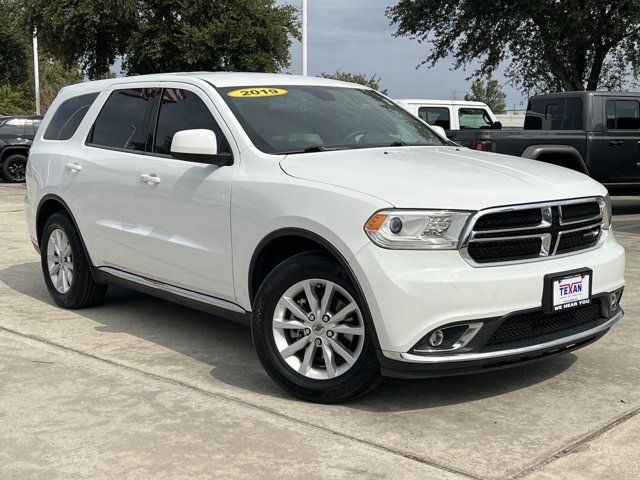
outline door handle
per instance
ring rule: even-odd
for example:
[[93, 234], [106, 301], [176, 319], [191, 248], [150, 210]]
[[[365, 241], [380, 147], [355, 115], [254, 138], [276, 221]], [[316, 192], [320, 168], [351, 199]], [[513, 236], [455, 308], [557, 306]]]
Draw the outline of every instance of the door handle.
[[615, 147], [622, 146], [624, 143], [624, 141], [620, 140], [613, 140], [609, 142], [609, 144], [610, 146]]
[[145, 183], [149, 185], [156, 185], [160, 183], [161, 182], [161, 178], [154, 174], [141, 174], [140, 177], [141, 182]]
[[65, 165], [65, 169], [71, 171], [72, 173], [76, 173], [82, 170], [82, 168], [79, 164], [73, 163], [66, 163]]

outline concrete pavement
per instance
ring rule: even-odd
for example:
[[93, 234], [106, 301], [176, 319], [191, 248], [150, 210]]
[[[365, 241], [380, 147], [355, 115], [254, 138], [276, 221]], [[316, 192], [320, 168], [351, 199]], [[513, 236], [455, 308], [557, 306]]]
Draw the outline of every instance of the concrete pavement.
[[319, 477], [526, 478], [635, 478], [639, 476], [640, 404], [640, 303], [640, 247], [636, 233], [640, 218], [640, 203], [633, 198], [621, 200], [621, 220], [625, 224], [618, 237], [628, 251], [627, 287], [623, 304], [628, 315], [603, 340], [577, 352], [543, 362], [506, 371], [442, 379], [411, 381], [389, 380], [365, 399], [342, 406], [322, 406], [300, 402], [287, 396], [270, 382], [253, 353], [248, 329], [193, 310], [122, 289], [111, 288], [104, 305], [80, 311], [64, 311], [52, 305], [42, 281], [38, 258], [29, 243], [22, 210], [23, 187], [0, 184], [0, 356], [0, 478], [123, 478], [186, 478], [262, 476], [284, 478]]

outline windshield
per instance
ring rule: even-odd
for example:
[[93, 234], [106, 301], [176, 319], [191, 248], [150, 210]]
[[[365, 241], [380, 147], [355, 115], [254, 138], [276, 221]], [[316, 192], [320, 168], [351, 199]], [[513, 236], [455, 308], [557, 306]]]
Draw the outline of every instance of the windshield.
[[355, 88], [287, 85], [266, 87], [231, 87], [218, 89], [256, 147], [265, 153], [274, 154], [300, 153], [314, 151], [412, 145], [443, 145], [448, 144], [420, 121], [404, 110], [373, 91]]

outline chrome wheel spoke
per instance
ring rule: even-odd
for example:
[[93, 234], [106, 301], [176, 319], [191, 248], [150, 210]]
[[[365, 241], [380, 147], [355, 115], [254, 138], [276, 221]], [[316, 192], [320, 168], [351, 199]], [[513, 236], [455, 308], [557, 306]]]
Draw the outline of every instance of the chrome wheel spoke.
[[67, 235], [61, 229], [57, 228], [50, 233], [48, 241], [46, 254], [48, 271], [51, 283], [58, 292], [62, 294], [66, 293], [72, 286], [74, 274], [73, 251]]
[[323, 342], [322, 347], [323, 356], [328, 378], [336, 378], [336, 368], [334, 358], [334, 353], [331, 347], [327, 342]]
[[302, 310], [302, 308], [291, 298], [284, 296], [280, 299], [280, 303], [296, 317], [300, 320], [307, 321], [308, 314]]
[[333, 297], [334, 289], [334, 284], [331, 282], [327, 282], [323, 296], [321, 302], [320, 311], [323, 316], [328, 310], [331, 301]]
[[273, 320], [273, 327], [277, 329], [304, 329], [305, 325], [301, 322], [296, 320]]
[[304, 357], [299, 369], [298, 368], [298, 373], [303, 374], [301, 375], [306, 375], [309, 370], [310, 370], [316, 349], [315, 345], [312, 341], [307, 347], [305, 351]]
[[347, 305], [340, 310], [332, 316], [329, 325], [332, 326], [344, 321], [348, 315], [357, 311], [359, 306], [353, 301]]
[[309, 343], [309, 337], [304, 337], [291, 344], [287, 347], [280, 351], [280, 353], [285, 359], [291, 356], [300, 350]]
[[329, 343], [332, 349], [346, 361], [350, 365], [355, 364], [355, 359], [353, 355], [348, 351], [338, 342], [332, 339], [329, 339]]
[[61, 267], [59, 263], [58, 263], [54, 265], [50, 269], [50, 274], [53, 275], [58, 275], [61, 269]]
[[318, 313], [319, 303], [313, 286], [310, 281], [304, 281], [304, 290], [306, 299], [309, 306], [310, 311], [315, 315]]
[[331, 326], [331, 330], [336, 333], [339, 333], [351, 335], [355, 335], [359, 336], [364, 335], [364, 326], [352, 326], [345, 324], [341, 324], [339, 325]]

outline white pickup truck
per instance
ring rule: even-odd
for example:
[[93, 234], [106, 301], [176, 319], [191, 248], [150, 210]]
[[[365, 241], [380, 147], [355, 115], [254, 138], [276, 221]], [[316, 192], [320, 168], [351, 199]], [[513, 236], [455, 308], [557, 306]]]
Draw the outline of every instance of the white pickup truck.
[[502, 125], [491, 110], [485, 103], [468, 101], [438, 100], [412, 99], [396, 99], [397, 103], [408, 111], [431, 125], [443, 128], [449, 138], [455, 139], [455, 132], [464, 129], [501, 129]]

